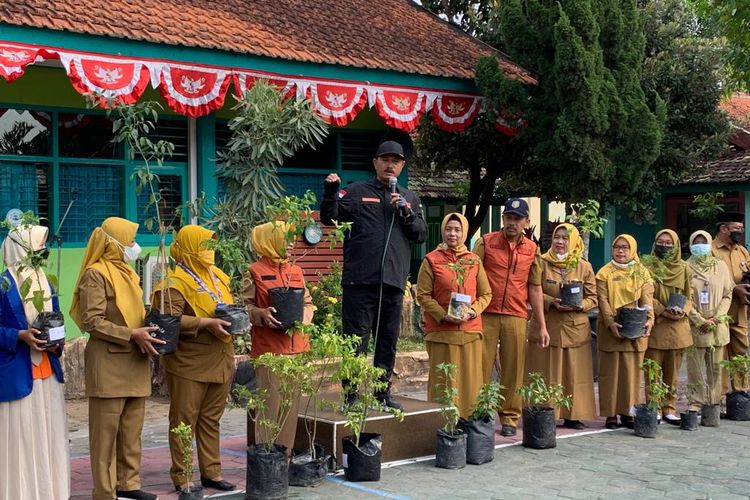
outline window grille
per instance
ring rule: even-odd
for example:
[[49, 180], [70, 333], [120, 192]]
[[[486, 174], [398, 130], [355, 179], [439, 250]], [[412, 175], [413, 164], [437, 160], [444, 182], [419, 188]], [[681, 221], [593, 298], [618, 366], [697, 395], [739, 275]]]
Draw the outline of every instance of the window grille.
[[59, 199], [58, 212], [61, 218], [71, 199], [77, 197], [61, 230], [61, 235], [64, 242], [86, 242], [91, 231], [102, 223], [105, 218], [112, 216], [122, 216], [123, 212], [121, 195], [123, 180], [123, 175], [121, 167], [109, 165], [86, 165], [64, 164], [60, 166], [59, 185]]

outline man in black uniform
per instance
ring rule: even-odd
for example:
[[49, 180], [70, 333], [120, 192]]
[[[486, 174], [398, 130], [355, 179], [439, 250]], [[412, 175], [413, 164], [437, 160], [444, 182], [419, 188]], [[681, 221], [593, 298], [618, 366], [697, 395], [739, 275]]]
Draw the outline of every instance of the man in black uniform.
[[[339, 190], [341, 179], [334, 172], [326, 177], [320, 211], [321, 221], [326, 225], [332, 225], [333, 221], [353, 223], [344, 243], [344, 259], [342, 280], [343, 292], [343, 332], [348, 335], [357, 335], [363, 339], [358, 350], [366, 353], [371, 331], [375, 336], [374, 365], [385, 370], [385, 381], [389, 387], [395, 361], [396, 344], [399, 334], [404, 291], [410, 262], [410, 241], [421, 243], [426, 240], [426, 226], [418, 197], [394, 182], [401, 172], [405, 163], [403, 148], [397, 141], [386, 141], [380, 145], [373, 160], [376, 176], [371, 180], [352, 183]], [[390, 397], [390, 388], [375, 394], [379, 401], [392, 408], [401, 409], [401, 405]], [[358, 397], [355, 393], [349, 396], [350, 403]]]

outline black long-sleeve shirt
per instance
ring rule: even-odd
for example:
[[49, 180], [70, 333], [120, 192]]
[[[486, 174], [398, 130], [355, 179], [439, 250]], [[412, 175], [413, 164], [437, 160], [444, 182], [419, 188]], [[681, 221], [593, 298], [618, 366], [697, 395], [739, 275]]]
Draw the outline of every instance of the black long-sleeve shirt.
[[339, 190], [337, 183], [325, 183], [324, 193], [320, 208], [320, 217], [323, 224], [333, 226], [333, 221], [353, 223], [344, 241], [344, 259], [342, 281], [343, 286], [380, 284], [382, 259], [389, 228], [395, 211], [395, 217], [383, 268], [383, 283], [404, 290], [410, 265], [410, 241], [421, 243], [425, 241], [427, 228], [423, 215], [419, 198], [407, 189], [397, 185], [398, 192], [408, 204], [401, 210], [390, 203], [390, 188], [374, 178], [367, 181], [354, 182]]

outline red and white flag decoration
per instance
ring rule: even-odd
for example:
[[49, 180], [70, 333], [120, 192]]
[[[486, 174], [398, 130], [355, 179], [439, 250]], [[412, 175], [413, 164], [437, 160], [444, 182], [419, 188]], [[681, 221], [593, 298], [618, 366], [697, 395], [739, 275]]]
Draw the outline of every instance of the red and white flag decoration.
[[83, 95], [95, 94], [101, 96], [100, 105], [105, 105], [109, 99], [125, 104], [135, 103], [140, 98], [150, 81], [150, 74], [149, 69], [145, 63], [135, 60], [107, 58], [71, 53], [60, 53], [59, 56], [75, 89]]
[[473, 96], [449, 94], [443, 94], [436, 97], [432, 110], [433, 116], [438, 127], [447, 131], [459, 131], [464, 130], [471, 124], [478, 114], [480, 110], [480, 105], [482, 98], [479, 96]]
[[263, 80], [274, 86], [281, 92], [285, 99], [292, 98], [295, 94], [295, 87], [296, 85], [294, 81], [268, 75], [238, 72], [233, 74], [233, 84], [235, 91], [235, 96], [239, 98], [244, 95], [246, 91], [253, 87], [256, 81]]
[[367, 102], [367, 92], [363, 86], [355, 86], [328, 84], [317, 82], [305, 82], [298, 85], [297, 97], [307, 94], [312, 102], [314, 110], [320, 114], [325, 121], [336, 126], [344, 126], [350, 123], [365, 106]]
[[[185, 64], [163, 60], [141, 60], [132, 58], [85, 53], [55, 48], [0, 41], [0, 75], [10, 83], [24, 74], [27, 65], [49, 59], [60, 59], [75, 89], [83, 95], [95, 93], [128, 105], [135, 102], [141, 97], [150, 80], [152, 86], [158, 89], [171, 109], [178, 113], [193, 117], [203, 116], [221, 108], [224, 103], [229, 84], [233, 82], [236, 95], [242, 95], [259, 79], [265, 79], [279, 88], [286, 98], [310, 99], [315, 110], [329, 123], [336, 126], [347, 126], [368, 103], [389, 126], [406, 131], [414, 131], [422, 115], [430, 110], [439, 128], [449, 131], [464, 131], [478, 115], [483, 100], [482, 96], [429, 89], [402, 88], [361, 82], [347, 82], [288, 76], [257, 71]], [[512, 136], [518, 133], [525, 124], [523, 118], [500, 116], [494, 126], [501, 133]]]
[[0, 42], [0, 75], [9, 83], [13, 81], [24, 74], [26, 66], [32, 63], [45, 60], [40, 53], [41, 49], [37, 47], [33, 47], [4, 43]]
[[159, 81], [159, 90], [171, 109], [178, 113], [193, 117], [203, 116], [219, 109], [223, 106], [229, 84], [231, 80], [229, 71], [212, 68], [164, 64], [156, 67], [152, 73], [152, 82]]
[[418, 91], [410, 91], [398, 89], [381, 89], [375, 88], [370, 90], [370, 104], [374, 106], [378, 114], [388, 126], [410, 132], [416, 128], [423, 113], [432, 106], [435, 96]]

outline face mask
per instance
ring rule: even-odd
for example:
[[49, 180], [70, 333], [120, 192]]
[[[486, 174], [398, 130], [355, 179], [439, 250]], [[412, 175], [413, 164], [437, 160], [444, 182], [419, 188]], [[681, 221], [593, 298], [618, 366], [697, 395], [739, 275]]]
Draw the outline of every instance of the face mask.
[[211, 250], [201, 250], [198, 254], [199, 259], [202, 264], [207, 267], [213, 266], [215, 263], [215, 251]]
[[133, 247], [129, 246], [124, 246], [124, 261], [130, 263], [136, 261], [140, 255], [141, 251], [141, 247], [138, 243], [134, 243]]
[[730, 232], [730, 238], [733, 243], [738, 244], [742, 242], [744, 238], [744, 232], [738, 231], [734, 231]]
[[690, 246], [690, 250], [692, 255], [698, 257], [709, 255], [712, 247], [708, 244], [694, 244]]
[[557, 259], [560, 260], [564, 260], [568, 255], [567, 251], [566, 253], [560, 254], [556, 254]]
[[656, 244], [654, 247], [654, 253], [658, 258], [662, 259], [665, 257], [672, 251], [673, 247], [671, 246]]

